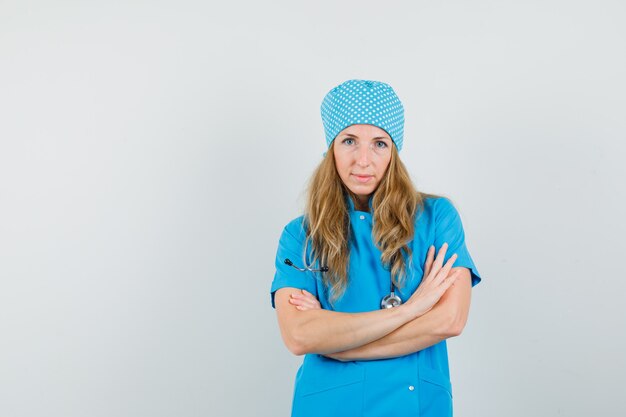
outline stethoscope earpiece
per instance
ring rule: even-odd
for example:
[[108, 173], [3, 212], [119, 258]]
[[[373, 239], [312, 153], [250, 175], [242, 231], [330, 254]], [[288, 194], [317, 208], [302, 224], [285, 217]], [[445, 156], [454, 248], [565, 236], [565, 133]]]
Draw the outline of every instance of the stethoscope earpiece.
[[296, 266], [292, 263], [292, 261], [287, 258], [283, 262], [288, 265], [293, 267], [299, 271], [304, 272], [308, 271], [313, 272], [328, 272], [329, 269], [328, 266], [324, 266], [319, 269], [313, 269], [307, 266], [304, 267], [306, 268], [300, 268]]

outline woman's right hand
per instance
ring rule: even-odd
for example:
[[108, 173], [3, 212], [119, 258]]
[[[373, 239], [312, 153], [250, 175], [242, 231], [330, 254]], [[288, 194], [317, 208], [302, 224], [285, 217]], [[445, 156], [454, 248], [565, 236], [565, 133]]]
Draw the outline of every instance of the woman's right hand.
[[404, 304], [412, 313], [415, 317], [419, 317], [429, 311], [434, 306], [449, 287], [455, 282], [461, 272], [458, 270], [450, 274], [452, 266], [457, 258], [457, 254], [453, 254], [443, 266], [443, 261], [449, 244], [445, 243], [441, 247], [435, 259], [434, 257], [435, 247], [431, 246], [428, 251], [427, 258], [421, 283], [416, 290]]

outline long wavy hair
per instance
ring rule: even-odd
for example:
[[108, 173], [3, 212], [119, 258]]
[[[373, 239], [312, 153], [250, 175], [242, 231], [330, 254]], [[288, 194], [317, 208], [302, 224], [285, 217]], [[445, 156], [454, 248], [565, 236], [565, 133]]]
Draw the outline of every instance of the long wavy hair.
[[[325, 157], [313, 173], [308, 186], [304, 213], [306, 232], [305, 250], [310, 243], [312, 261], [328, 267], [329, 271], [321, 275], [329, 294], [329, 300], [331, 304], [343, 295], [348, 284], [349, 246], [351, 231], [348, 208], [346, 198], [351, 198], [356, 207], [357, 197], [343, 183], [334, 164], [334, 141], [329, 148]], [[391, 159], [384, 176], [372, 195], [373, 224], [372, 239], [381, 252], [381, 261], [384, 267], [390, 271], [392, 280], [398, 288], [402, 287], [411, 264], [412, 254], [408, 244], [413, 239], [416, 213], [421, 208], [426, 197], [435, 195], [418, 192], [412, 182], [405, 166], [400, 159], [395, 146], [391, 146]]]

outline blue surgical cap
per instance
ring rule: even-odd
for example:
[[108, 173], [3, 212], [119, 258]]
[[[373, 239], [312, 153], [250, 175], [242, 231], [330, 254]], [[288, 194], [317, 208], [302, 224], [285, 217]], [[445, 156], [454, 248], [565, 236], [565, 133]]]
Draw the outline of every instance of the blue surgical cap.
[[330, 90], [323, 99], [321, 106], [321, 113], [326, 139], [327, 146], [329, 147], [338, 134], [347, 127], [354, 124], [368, 124], [376, 126], [386, 131], [394, 142], [398, 151], [402, 149], [404, 128], [404, 108], [391, 86], [383, 82], [368, 80], [353, 79], [344, 82]]

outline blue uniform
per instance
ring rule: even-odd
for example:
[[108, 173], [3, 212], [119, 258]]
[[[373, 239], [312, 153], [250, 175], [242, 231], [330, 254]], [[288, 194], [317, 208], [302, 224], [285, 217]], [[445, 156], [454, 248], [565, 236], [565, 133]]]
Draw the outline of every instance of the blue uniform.
[[[408, 355], [387, 359], [342, 362], [317, 354], [306, 354], [296, 376], [292, 407], [292, 417], [320, 416], [363, 417], [394, 416], [435, 417], [452, 416], [452, 397], [446, 341], [444, 340], [435, 345]], [[306, 237], [302, 215], [288, 223], [281, 234], [276, 257], [276, 271], [271, 287], [271, 303], [274, 308], [274, 292], [283, 287], [303, 288], [317, 296], [323, 309], [354, 313], [380, 309], [380, 300], [390, 292], [390, 272], [384, 269], [380, 260], [381, 253], [372, 242], [372, 216], [370, 212], [356, 211], [351, 199], [347, 198], [352, 233], [348, 282], [345, 294], [331, 307], [320, 273], [301, 272], [283, 262], [288, 257], [297, 267], [304, 267], [302, 259], [303, 244]], [[420, 284], [423, 273], [422, 269], [430, 244], [438, 250], [445, 241], [449, 245], [445, 260], [455, 253], [459, 256], [454, 265], [470, 268], [473, 288], [481, 279], [466, 246], [462, 224], [457, 211], [448, 199], [430, 197], [425, 199], [423, 208], [416, 217], [414, 240], [409, 243], [413, 256], [413, 268], [409, 271], [404, 287], [395, 290], [404, 303]], [[307, 261], [310, 262], [310, 243], [307, 248]]]

